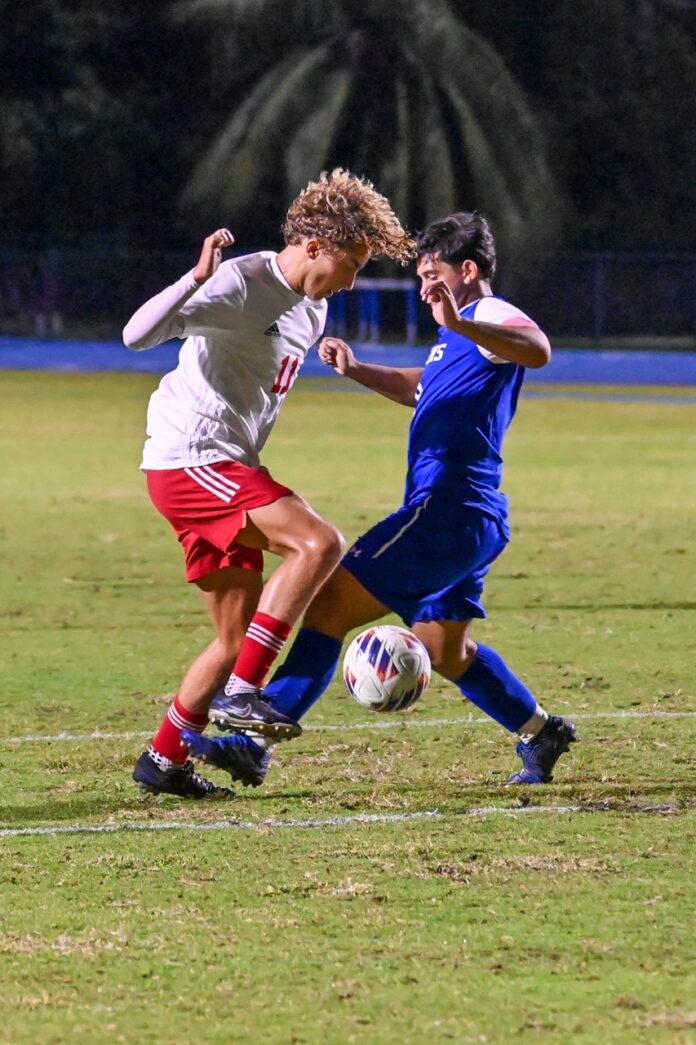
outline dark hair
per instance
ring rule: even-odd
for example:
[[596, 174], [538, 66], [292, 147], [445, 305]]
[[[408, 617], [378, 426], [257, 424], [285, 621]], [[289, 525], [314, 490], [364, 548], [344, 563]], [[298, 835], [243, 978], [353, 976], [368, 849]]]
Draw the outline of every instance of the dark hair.
[[494, 276], [496, 268], [496, 249], [494, 236], [488, 220], [482, 215], [476, 212], [457, 212], [430, 224], [417, 236], [417, 255], [418, 259], [426, 255], [436, 255], [446, 262], [452, 264], [458, 264], [466, 260], [472, 260], [477, 264], [483, 279], [490, 280]]

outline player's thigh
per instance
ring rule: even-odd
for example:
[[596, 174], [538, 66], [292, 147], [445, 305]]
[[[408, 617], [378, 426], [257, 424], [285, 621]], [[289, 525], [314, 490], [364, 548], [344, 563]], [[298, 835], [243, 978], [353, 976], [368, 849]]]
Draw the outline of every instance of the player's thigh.
[[242, 638], [256, 610], [263, 587], [263, 578], [260, 571], [233, 567], [227, 567], [202, 577], [195, 582], [200, 591], [204, 602], [213, 620], [218, 636], [226, 641], [235, 642]]
[[462, 675], [472, 661], [476, 651], [476, 646], [471, 637], [472, 620], [457, 621], [453, 620], [439, 621], [415, 622], [411, 628], [428, 650], [433, 668], [446, 678], [457, 679]]
[[338, 566], [314, 598], [304, 617], [303, 626], [342, 639], [348, 631], [380, 618], [389, 612], [388, 608], [367, 591], [353, 575], [342, 566]]
[[309, 548], [318, 550], [335, 549], [338, 555], [342, 548], [342, 539], [335, 527], [321, 516], [302, 498], [295, 494], [288, 494], [271, 503], [247, 510], [247, 525], [237, 535], [236, 541], [242, 545], [265, 548], [278, 555], [285, 556], [298, 549]]

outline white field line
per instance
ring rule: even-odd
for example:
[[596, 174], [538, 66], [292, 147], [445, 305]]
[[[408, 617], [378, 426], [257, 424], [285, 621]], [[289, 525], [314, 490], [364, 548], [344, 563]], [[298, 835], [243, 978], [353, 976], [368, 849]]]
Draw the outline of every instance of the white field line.
[[88, 824], [62, 825], [48, 825], [25, 828], [10, 828], [0, 830], [0, 837], [17, 837], [37, 835], [84, 834], [104, 834], [157, 831], [257, 830], [280, 828], [308, 828], [339, 827], [363, 823], [386, 823], [441, 818], [442, 814], [438, 810], [398, 814], [365, 814], [305, 819], [269, 819], [261, 821], [244, 821], [231, 818], [201, 823], [175, 821], [92, 825]]
[[[329, 731], [347, 732], [368, 730], [437, 728], [453, 726], [464, 726], [497, 725], [492, 719], [480, 717], [464, 717], [445, 719], [420, 720], [407, 718], [395, 717], [360, 723], [325, 724], [319, 723], [304, 728], [306, 733]], [[73, 734], [66, 732], [53, 735], [35, 734], [0, 738], [0, 745], [58, 742], [84, 742], [104, 740], [122, 740], [151, 738], [153, 731], [107, 732], [97, 730], [90, 733]], [[630, 719], [672, 719], [696, 717], [696, 711], [630, 711], [626, 710], [570, 714], [573, 720]]]
[[[50, 836], [84, 834], [107, 834], [145, 832], [173, 831], [254, 830], [346, 827], [358, 824], [409, 822], [421, 820], [441, 820], [447, 818], [438, 810], [420, 812], [385, 814], [363, 814], [305, 819], [268, 819], [260, 821], [245, 821], [234, 819], [225, 819], [202, 823], [177, 821], [107, 824], [46, 825], [23, 828], [9, 828], [0, 830], [0, 838], [11, 838], [31, 836]], [[632, 806], [626, 808], [594, 805], [540, 806], [492, 806], [471, 808], [451, 817], [484, 817], [494, 815], [516, 816], [517, 815], [626, 812], [637, 813], [671, 813], [677, 811], [677, 807], [671, 804]]]

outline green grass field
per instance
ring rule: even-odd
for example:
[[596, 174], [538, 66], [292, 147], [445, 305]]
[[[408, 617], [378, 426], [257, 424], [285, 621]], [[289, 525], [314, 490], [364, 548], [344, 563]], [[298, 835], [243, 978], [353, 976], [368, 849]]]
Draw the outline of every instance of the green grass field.
[[[512, 504], [513, 542], [491, 573], [486, 599], [490, 615], [475, 634], [498, 648], [552, 711], [575, 716], [581, 741], [561, 762], [553, 785], [509, 791], [503, 781], [517, 764], [513, 740], [437, 680], [407, 716], [370, 718], [336, 684], [312, 713], [304, 737], [279, 749], [266, 787], [225, 802], [192, 804], [166, 798], [141, 800], [130, 781], [132, 765], [160, 718], [183, 670], [211, 634], [196, 593], [185, 585], [177, 543], [147, 500], [138, 468], [147, 397], [156, 380], [143, 375], [0, 374], [0, 521], [1, 823], [0, 1040], [11, 1042], [243, 1043], [692, 1042], [696, 1039], [696, 957], [694, 945], [694, 626], [696, 561], [695, 414], [694, 404], [568, 398], [524, 399], [508, 440], [506, 486]], [[293, 391], [266, 455], [266, 464], [352, 537], [399, 503], [409, 411], [365, 394], [337, 394], [306, 381]]]

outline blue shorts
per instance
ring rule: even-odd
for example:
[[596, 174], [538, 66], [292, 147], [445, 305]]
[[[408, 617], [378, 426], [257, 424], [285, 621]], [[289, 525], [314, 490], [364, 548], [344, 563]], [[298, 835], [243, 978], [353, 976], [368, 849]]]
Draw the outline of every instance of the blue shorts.
[[373, 596], [401, 617], [407, 623], [482, 618], [486, 615], [481, 600], [485, 577], [491, 564], [505, 548], [507, 540], [497, 520], [474, 509], [455, 504], [437, 495], [432, 495], [419, 504], [405, 506], [378, 523], [358, 539], [345, 555], [342, 564]]

